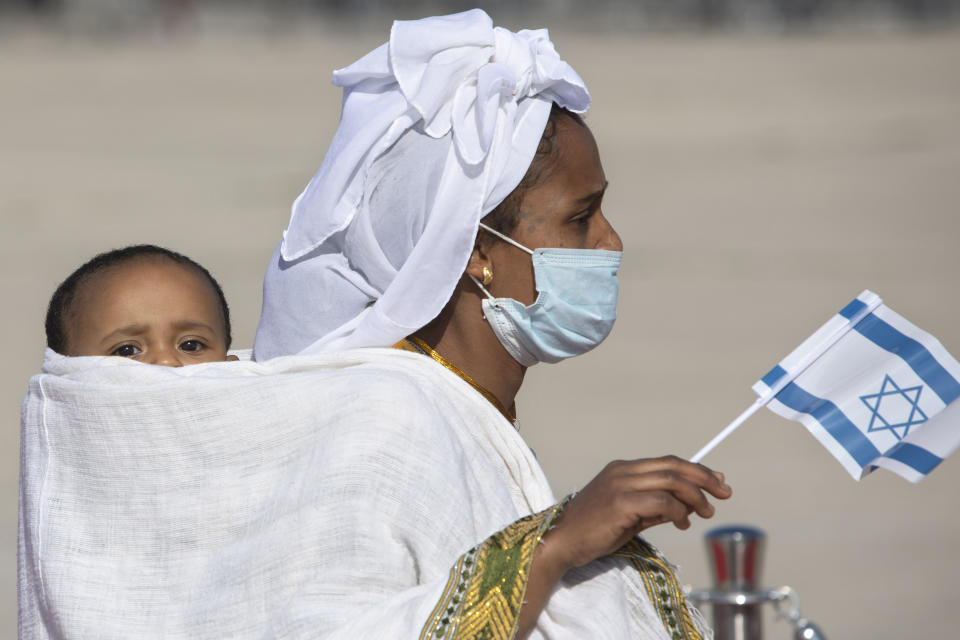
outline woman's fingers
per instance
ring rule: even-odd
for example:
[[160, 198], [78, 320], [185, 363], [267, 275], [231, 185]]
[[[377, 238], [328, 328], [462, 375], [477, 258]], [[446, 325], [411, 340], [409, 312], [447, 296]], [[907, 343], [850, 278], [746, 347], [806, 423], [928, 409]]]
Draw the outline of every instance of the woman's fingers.
[[[680, 474], [668, 469], [657, 470], [621, 476], [613, 481], [613, 490], [622, 495], [635, 498], [646, 497], [647, 499], [634, 503], [647, 509], [656, 507], [661, 496], [668, 496], [683, 507], [684, 516], [693, 511], [702, 517], [712, 517], [714, 510], [703, 491], [696, 485]], [[647, 515], [643, 511], [637, 515]], [[666, 503], [660, 503], [666, 509]]]
[[675, 456], [665, 456], [660, 458], [615, 462], [617, 474], [624, 475], [639, 476], [656, 472], [669, 473], [682, 478], [717, 498], [726, 499], [732, 495], [732, 489], [726, 484], [724, 475], [698, 463], [691, 463]]
[[654, 490], [634, 493], [632, 496], [634, 512], [639, 515], [638, 521], [638, 527], [633, 533], [638, 533], [644, 529], [654, 525], [672, 521], [678, 528], [685, 529], [690, 526], [689, 515], [690, 511], [687, 505], [676, 497], [671, 491], [663, 490]]

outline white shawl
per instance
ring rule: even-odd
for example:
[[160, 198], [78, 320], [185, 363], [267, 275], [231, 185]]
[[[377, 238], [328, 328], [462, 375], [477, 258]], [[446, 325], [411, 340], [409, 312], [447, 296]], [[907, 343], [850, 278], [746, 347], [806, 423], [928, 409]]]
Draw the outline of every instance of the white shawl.
[[[23, 407], [19, 547], [20, 638], [440, 638], [472, 638], [485, 623], [497, 638], [510, 638], [520, 600], [506, 591], [512, 579], [523, 592], [525, 567], [506, 577], [504, 591], [488, 592], [483, 603], [475, 599], [490, 554], [512, 548], [528, 553], [549, 524], [556, 501], [534, 456], [508, 421], [462, 380], [422, 355], [386, 349], [367, 349], [256, 362], [212, 363], [172, 369], [116, 358], [66, 358], [48, 350], [42, 373], [32, 378]], [[671, 638], [661, 607], [677, 596], [632, 567], [661, 561], [657, 555], [635, 551], [629, 558], [605, 558], [569, 575], [552, 596], [533, 638]], [[543, 513], [490, 538], [498, 530], [538, 511]]]

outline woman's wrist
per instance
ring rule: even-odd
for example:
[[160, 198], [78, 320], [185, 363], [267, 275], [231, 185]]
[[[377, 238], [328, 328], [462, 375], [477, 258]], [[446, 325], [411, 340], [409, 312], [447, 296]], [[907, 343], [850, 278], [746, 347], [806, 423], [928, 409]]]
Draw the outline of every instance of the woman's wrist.
[[554, 526], [543, 537], [535, 552], [533, 563], [543, 579], [551, 584], [560, 580], [566, 572], [575, 566], [568, 557], [567, 549], [564, 547], [563, 532]]
[[555, 529], [551, 529], [541, 539], [534, 553], [529, 571], [527, 587], [520, 613], [517, 638], [521, 640], [527, 637], [557, 584], [562, 578], [568, 569], [559, 545], [555, 539]]

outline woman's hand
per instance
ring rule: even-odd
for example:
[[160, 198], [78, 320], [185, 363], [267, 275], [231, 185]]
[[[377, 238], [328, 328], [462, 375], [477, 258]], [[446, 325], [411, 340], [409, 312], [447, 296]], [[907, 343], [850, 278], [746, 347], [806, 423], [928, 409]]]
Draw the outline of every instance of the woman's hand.
[[723, 474], [673, 456], [663, 458], [611, 462], [567, 504], [556, 524], [545, 535], [534, 556], [524, 603], [520, 613], [518, 638], [526, 638], [533, 627], [554, 586], [568, 570], [614, 552], [642, 530], [666, 522], [673, 522], [680, 530], [690, 527], [689, 517], [692, 512], [709, 519], [714, 513], [714, 507], [708, 502], [705, 492], [719, 499], [728, 499], [733, 492], [725, 482]]
[[613, 552], [642, 530], [666, 522], [672, 522], [680, 529], [689, 528], [691, 512], [708, 519], [716, 511], [708, 501], [706, 493], [720, 499], [728, 499], [733, 491], [724, 481], [724, 475], [701, 465], [688, 462], [675, 456], [667, 456], [662, 458], [611, 462], [568, 503], [556, 525], [544, 538], [545, 550], [555, 571], [563, 572]]

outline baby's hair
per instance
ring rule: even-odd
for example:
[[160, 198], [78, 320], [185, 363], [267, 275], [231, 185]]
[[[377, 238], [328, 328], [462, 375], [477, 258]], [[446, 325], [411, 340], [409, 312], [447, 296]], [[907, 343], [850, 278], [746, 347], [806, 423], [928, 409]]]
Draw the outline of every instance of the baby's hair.
[[97, 255], [70, 274], [58, 287], [51, 298], [46, 315], [45, 325], [48, 347], [59, 353], [65, 353], [67, 349], [67, 325], [69, 312], [81, 284], [105, 269], [138, 259], [147, 258], [155, 258], [166, 259], [193, 269], [203, 276], [211, 285], [217, 296], [225, 331], [225, 348], [229, 349], [232, 341], [229, 308], [221, 287], [206, 268], [182, 254], [155, 245], [141, 244], [112, 250]]

